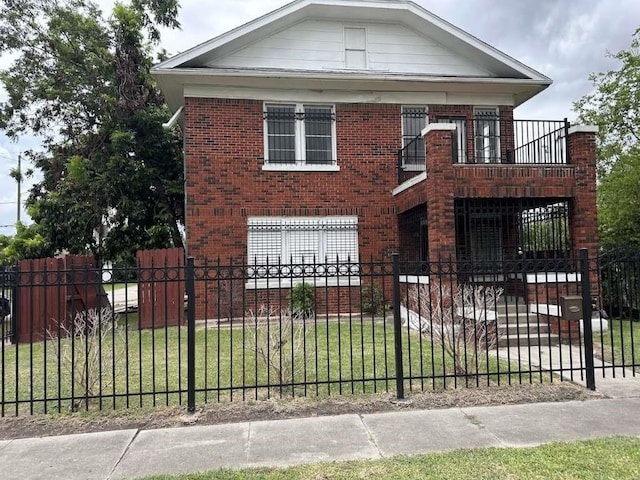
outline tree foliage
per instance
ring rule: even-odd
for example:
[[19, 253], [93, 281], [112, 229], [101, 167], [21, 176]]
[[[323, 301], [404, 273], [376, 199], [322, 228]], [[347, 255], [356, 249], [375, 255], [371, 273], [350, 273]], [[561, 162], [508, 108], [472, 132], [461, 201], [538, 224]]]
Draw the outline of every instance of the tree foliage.
[[44, 237], [40, 234], [38, 225], [34, 224], [26, 226], [19, 221], [16, 225], [16, 233], [14, 236], [0, 235], [0, 264], [4, 265], [8, 265], [20, 260], [26, 259], [47, 257], [52, 253]]
[[594, 85], [594, 92], [577, 101], [574, 106], [582, 123], [599, 126], [598, 141], [598, 208], [600, 237], [605, 246], [616, 246], [633, 244], [640, 246], [640, 28], [634, 34], [629, 48], [608, 56], [619, 61], [619, 69], [593, 74], [589, 77]]
[[177, 27], [177, 0], [132, 0], [128, 5], [116, 4], [108, 19], [90, 0], [6, 0], [0, 9], [0, 53], [17, 53], [16, 59], [8, 69], [0, 73], [0, 77], [9, 97], [0, 106], [0, 126], [12, 138], [25, 134], [36, 134], [43, 140], [44, 152], [29, 152], [32, 161], [43, 177], [31, 190], [28, 202], [34, 220], [51, 249], [81, 253], [89, 251], [101, 260], [131, 259], [136, 249], [183, 245], [179, 225], [183, 220], [183, 173], [180, 135], [162, 128], [170, 113], [149, 72], [152, 62], [151, 49], [159, 37], [159, 27]]

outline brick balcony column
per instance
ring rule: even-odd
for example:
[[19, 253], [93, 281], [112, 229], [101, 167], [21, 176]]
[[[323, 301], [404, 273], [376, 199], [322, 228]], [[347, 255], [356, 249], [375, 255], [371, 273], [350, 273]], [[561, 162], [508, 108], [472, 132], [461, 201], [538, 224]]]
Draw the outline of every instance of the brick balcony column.
[[597, 126], [579, 126], [570, 127], [568, 134], [568, 142], [569, 162], [576, 167], [575, 174], [575, 189], [573, 201], [573, 208], [569, 219], [572, 253], [577, 256], [580, 248], [587, 248], [592, 259], [597, 253], [599, 243], [597, 229], [596, 184], [596, 140]]
[[428, 233], [429, 261], [434, 261], [451, 258], [455, 262], [456, 252], [454, 198], [453, 135], [456, 128], [455, 124], [443, 123], [434, 123], [429, 125], [421, 132], [425, 138], [426, 152], [426, 169], [427, 173], [426, 186]]
[[[588, 248], [589, 259], [594, 259], [597, 255], [599, 243], [597, 228], [596, 183], [596, 140], [597, 126], [574, 126], [569, 129], [568, 136], [569, 162], [576, 166], [575, 175], [575, 188], [573, 200], [573, 207], [570, 212], [569, 222], [572, 253], [577, 257], [581, 248]], [[602, 300], [597, 298], [599, 289], [598, 284], [599, 276], [592, 260], [589, 266], [590, 270], [591, 294], [593, 299], [599, 304]]]

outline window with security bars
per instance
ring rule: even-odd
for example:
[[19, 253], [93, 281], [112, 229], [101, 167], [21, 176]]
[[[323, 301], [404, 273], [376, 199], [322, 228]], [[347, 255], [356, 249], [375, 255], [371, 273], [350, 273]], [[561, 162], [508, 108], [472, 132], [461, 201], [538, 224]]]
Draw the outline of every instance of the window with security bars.
[[403, 156], [403, 167], [407, 170], [425, 170], [425, 146], [424, 139], [421, 135], [428, 122], [428, 116], [427, 107], [402, 107], [402, 134]]
[[333, 106], [290, 104], [266, 104], [264, 112], [266, 146], [265, 159], [267, 163], [278, 164], [332, 165], [336, 163], [335, 124], [335, 114]]
[[347, 217], [252, 217], [248, 219], [248, 260], [250, 265], [274, 265], [285, 264], [302, 265], [349, 262], [358, 263], [358, 246], [357, 217]]
[[498, 109], [494, 108], [476, 108], [474, 111], [474, 130], [475, 152], [475, 163], [501, 163], [499, 142], [500, 138]]

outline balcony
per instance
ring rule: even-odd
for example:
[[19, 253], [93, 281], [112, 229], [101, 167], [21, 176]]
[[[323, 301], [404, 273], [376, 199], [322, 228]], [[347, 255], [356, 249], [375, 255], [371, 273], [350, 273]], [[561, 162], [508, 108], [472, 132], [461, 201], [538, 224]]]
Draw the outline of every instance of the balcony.
[[[557, 178], [573, 177], [573, 169], [568, 166], [570, 158], [567, 140], [570, 124], [566, 119], [561, 121], [503, 119], [496, 115], [484, 115], [471, 118], [459, 117], [438, 117], [436, 123], [447, 123], [455, 126], [452, 139], [451, 160], [453, 165], [466, 167], [455, 170], [458, 177], [508, 177]], [[428, 170], [428, 160], [429, 152], [425, 151], [425, 139], [420, 134], [398, 151], [397, 161], [398, 181], [399, 185]], [[467, 167], [474, 167], [467, 172], [463, 171]], [[481, 166], [493, 168], [476, 168]]]

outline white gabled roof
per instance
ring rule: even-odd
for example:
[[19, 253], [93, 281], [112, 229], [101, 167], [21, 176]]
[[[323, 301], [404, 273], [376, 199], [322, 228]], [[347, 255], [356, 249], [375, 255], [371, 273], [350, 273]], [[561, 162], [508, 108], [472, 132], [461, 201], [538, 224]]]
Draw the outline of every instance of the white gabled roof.
[[519, 104], [546, 88], [552, 82], [549, 78], [442, 19], [409, 0], [295, 0], [287, 5], [179, 54], [155, 66], [152, 70], [165, 94], [170, 107], [175, 110], [182, 104], [183, 87], [188, 84], [218, 84], [221, 77], [227, 77], [227, 81], [233, 77], [276, 78], [295, 78], [306, 77], [317, 82], [326, 79], [330, 82], [335, 82], [337, 76], [346, 79], [354, 78], [353, 72], [318, 70], [313, 71], [267, 68], [233, 68], [216, 66], [216, 61], [308, 19], [316, 19], [342, 21], [397, 23], [424, 34], [461, 57], [469, 59], [492, 74], [485, 77], [469, 76], [443, 76], [411, 74], [404, 72], [394, 78], [394, 72], [359, 71], [359, 75], [380, 83], [394, 81], [394, 88], [404, 81], [410, 90], [415, 88], [415, 82], [423, 81], [431, 84], [450, 85], [477, 83], [488, 83], [495, 90], [497, 84], [505, 84], [505, 91], [514, 95], [515, 103]]

